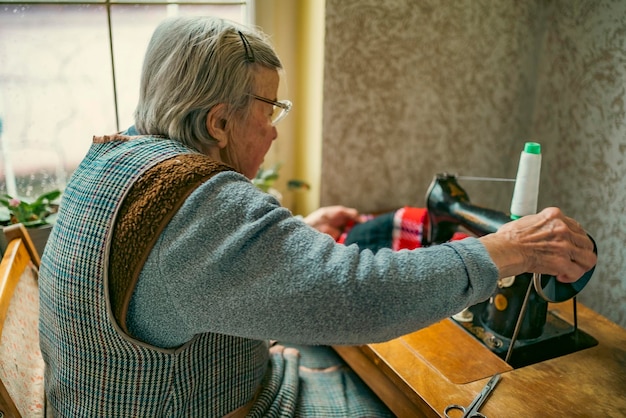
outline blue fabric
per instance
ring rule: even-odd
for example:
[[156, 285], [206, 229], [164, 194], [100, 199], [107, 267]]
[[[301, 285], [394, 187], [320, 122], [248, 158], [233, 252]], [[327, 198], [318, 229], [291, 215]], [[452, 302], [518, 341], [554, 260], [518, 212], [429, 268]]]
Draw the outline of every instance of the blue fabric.
[[347, 235], [344, 244], [349, 245], [354, 244], [358, 245], [361, 250], [368, 249], [375, 253], [382, 248], [392, 248], [394, 221], [394, 217], [395, 211], [377, 216], [372, 219], [362, 223], [354, 225]]

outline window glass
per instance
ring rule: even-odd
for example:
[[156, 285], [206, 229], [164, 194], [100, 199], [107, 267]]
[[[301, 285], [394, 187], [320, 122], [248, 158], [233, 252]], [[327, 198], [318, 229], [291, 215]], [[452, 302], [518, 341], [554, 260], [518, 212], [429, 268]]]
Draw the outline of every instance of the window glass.
[[[99, 2], [75, 4], [66, 1], [55, 3], [50, 0], [25, 4], [0, 0], [0, 195], [8, 194], [26, 200], [33, 200], [42, 193], [58, 188], [63, 190], [69, 178], [90, 146], [93, 135], [110, 134], [133, 124], [133, 112], [137, 101], [141, 65], [148, 41], [156, 25], [166, 16], [195, 14], [215, 15], [247, 23], [249, 10], [246, 2], [222, 1], [217, 4], [195, 1], [179, 5], [172, 2], [161, 5], [153, 1], [146, 5], [136, 1], [111, 2], [109, 7]], [[8, 212], [0, 207], [0, 223], [8, 218]]]
[[43, 191], [63, 187], [68, 177], [86, 151], [94, 129], [110, 131], [115, 130], [115, 117], [109, 47], [108, 43], [106, 10], [104, 6], [81, 7], [62, 5], [2, 5], [0, 9], [0, 117], [2, 128], [0, 133], [1, 169], [0, 192], [24, 198], [35, 197]]
[[219, 6], [195, 5], [134, 5], [130, 6], [122, 5], [111, 6], [112, 31], [114, 50], [114, 57], [117, 87], [120, 129], [124, 129], [133, 123], [133, 113], [138, 99], [140, 75], [144, 52], [154, 29], [159, 22], [170, 15], [218, 15], [236, 21], [242, 22], [244, 18], [240, 6], [226, 5]]

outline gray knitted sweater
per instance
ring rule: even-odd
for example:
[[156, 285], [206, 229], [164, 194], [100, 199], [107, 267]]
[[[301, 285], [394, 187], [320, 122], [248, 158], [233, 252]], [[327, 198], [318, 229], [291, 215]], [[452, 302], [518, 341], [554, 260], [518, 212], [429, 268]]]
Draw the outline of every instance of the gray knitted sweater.
[[133, 335], [151, 344], [163, 347], [176, 347], [190, 340], [194, 335], [207, 332], [264, 340], [271, 339], [304, 344], [357, 344], [385, 341], [411, 332], [454, 314], [466, 307], [489, 298], [495, 289], [498, 273], [485, 248], [478, 240], [471, 238], [442, 245], [410, 251], [382, 250], [374, 254], [368, 250], [360, 252], [357, 247], [338, 244], [328, 235], [318, 232], [293, 216], [272, 197], [260, 191], [244, 177], [234, 172], [219, 173], [195, 190], [171, 221], [155, 245], [143, 269], [129, 307], [128, 326]]

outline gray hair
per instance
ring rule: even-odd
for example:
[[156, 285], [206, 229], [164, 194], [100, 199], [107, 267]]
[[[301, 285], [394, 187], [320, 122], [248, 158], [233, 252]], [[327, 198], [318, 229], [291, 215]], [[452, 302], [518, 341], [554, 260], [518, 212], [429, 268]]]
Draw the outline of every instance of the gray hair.
[[260, 32], [223, 19], [212, 17], [178, 17], [166, 19], [158, 25], [149, 43], [142, 68], [139, 100], [135, 113], [135, 125], [140, 134], [162, 135], [177, 140], [201, 152], [209, 145], [216, 145], [216, 141], [209, 133], [206, 126], [206, 117], [211, 108], [220, 103], [226, 103], [229, 117], [237, 116], [242, 117], [249, 112], [253, 87], [255, 67], [259, 65], [278, 70], [282, 68], [281, 62], [265, 36]]

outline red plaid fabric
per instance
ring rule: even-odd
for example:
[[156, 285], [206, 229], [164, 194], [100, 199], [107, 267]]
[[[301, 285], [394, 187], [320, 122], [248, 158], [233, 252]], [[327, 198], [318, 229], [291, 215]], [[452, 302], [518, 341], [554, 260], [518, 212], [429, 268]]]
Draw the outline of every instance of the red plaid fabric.
[[427, 210], [424, 208], [417, 208], [405, 206], [395, 212], [393, 225], [392, 238], [392, 248], [395, 252], [401, 249], [414, 249], [422, 246], [424, 232], [428, 222]]
[[[391, 248], [395, 251], [406, 249], [411, 250], [428, 244], [424, 242], [424, 234], [428, 231], [429, 225], [429, 218], [426, 208], [421, 208], [405, 206], [394, 213], [392, 235], [392, 243]], [[354, 222], [349, 222], [341, 235], [337, 240], [338, 243], [345, 243], [346, 238], [354, 226]], [[461, 232], [455, 232], [450, 241], [460, 240], [470, 236]], [[375, 215], [368, 214], [361, 217], [361, 222], [366, 222], [374, 218]]]

